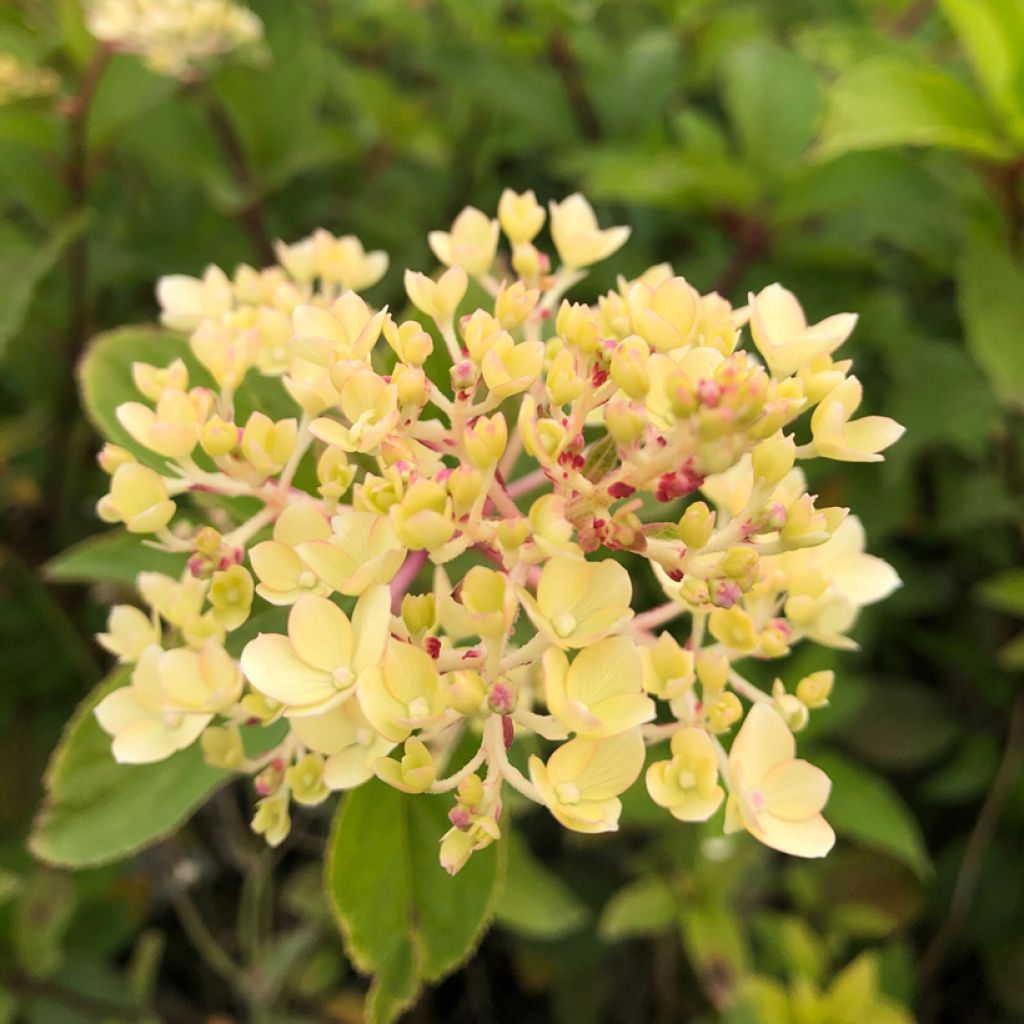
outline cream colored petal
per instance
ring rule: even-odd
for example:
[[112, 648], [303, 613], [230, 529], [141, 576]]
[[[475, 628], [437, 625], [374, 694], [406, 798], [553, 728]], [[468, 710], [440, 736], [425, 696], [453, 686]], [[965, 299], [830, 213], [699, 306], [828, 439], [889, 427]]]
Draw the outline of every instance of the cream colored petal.
[[391, 598], [390, 589], [386, 586], [377, 586], [369, 589], [358, 599], [353, 613], [352, 626], [355, 642], [355, 648], [352, 660], [353, 670], [357, 675], [377, 664], [381, 661], [390, 632], [391, 622]]
[[338, 704], [326, 711], [316, 715], [294, 717], [289, 719], [290, 728], [309, 749], [321, 754], [334, 755], [355, 741], [356, 728], [345, 702]]
[[582, 794], [588, 800], [603, 800], [617, 796], [630, 787], [639, 776], [643, 766], [645, 754], [645, 746], [639, 729], [635, 729], [610, 738], [593, 741], [581, 741], [575, 740], [570, 742], [593, 742], [593, 748], [578, 778], [578, 783]]
[[178, 750], [171, 731], [159, 718], [149, 717], [137, 720], [117, 733], [114, 739], [111, 750], [116, 761], [125, 764], [141, 764], [162, 761]]
[[905, 428], [894, 420], [883, 416], [867, 416], [848, 424], [845, 431], [846, 444], [852, 451], [868, 453], [878, 453], [894, 444], [905, 432]]
[[565, 685], [568, 696], [591, 707], [614, 696], [631, 693], [639, 696], [641, 692], [642, 669], [639, 651], [634, 643], [626, 637], [611, 637], [581, 651], [574, 659]]
[[589, 564], [590, 574], [587, 588], [572, 609], [574, 616], [581, 622], [596, 613], [609, 609], [626, 609], [630, 606], [632, 595], [632, 587], [628, 572], [621, 564], [611, 559]]
[[323, 770], [323, 782], [333, 791], [341, 791], [355, 788], [370, 779], [374, 774], [372, 765], [376, 758], [385, 755], [374, 748], [369, 748], [356, 744], [352, 744], [326, 759]]
[[286, 705], [310, 705], [330, 698], [337, 692], [332, 674], [315, 668], [298, 657], [290, 641], [285, 637], [273, 634], [263, 634], [248, 643], [240, 659], [242, 670], [254, 688], [265, 695]]
[[603, 736], [613, 736], [654, 720], [657, 710], [654, 701], [645, 695], [637, 693], [615, 695], [590, 705], [590, 709], [602, 724], [600, 728], [580, 731], [580, 735]]
[[901, 580], [893, 567], [883, 560], [874, 556], [863, 554], [837, 563], [834, 567], [833, 581], [836, 588], [850, 601], [858, 607], [874, 603], [887, 597], [901, 586]]
[[250, 561], [254, 572], [262, 584], [274, 591], [287, 592], [297, 588], [299, 577], [304, 568], [303, 562], [290, 547], [277, 541], [266, 541], [255, 545], [249, 552]]
[[757, 702], [751, 708], [733, 743], [729, 756], [730, 773], [734, 784], [748, 789], [758, 786], [770, 769], [782, 762], [791, 761], [795, 753], [795, 740], [780, 714], [768, 702]]
[[826, 804], [831, 788], [831, 781], [822, 770], [804, 760], [795, 760], [781, 763], [767, 773], [758, 789], [764, 802], [764, 813], [788, 820], [802, 820], [820, 813]]
[[94, 713], [101, 727], [110, 735], [116, 735], [135, 722], [151, 716], [152, 712], [140, 704], [132, 686], [125, 686], [113, 691], [101, 700], [95, 709]]
[[545, 651], [542, 660], [545, 698], [550, 713], [556, 717], [564, 719], [567, 711], [567, 680], [569, 669], [569, 662], [563, 651], [556, 647], [552, 647]]
[[822, 816], [818, 815], [802, 821], [790, 821], [767, 814], [760, 815], [761, 833], [756, 836], [761, 842], [772, 848], [791, 855], [812, 858], [824, 857], [832, 848], [835, 842], [835, 833]]
[[592, 575], [588, 564], [567, 558], [554, 557], [547, 563], [541, 573], [537, 589], [536, 602], [543, 615], [551, 617], [572, 609], [583, 600], [592, 582]]
[[360, 676], [356, 692], [361, 710], [376, 731], [393, 743], [403, 742], [411, 734], [411, 728], [398, 720], [404, 718], [407, 712], [407, 702], [397, 700], [385, 683], [383, 671], [379, 669], [370, 669]]
[[352, 627], [347, 617], [339, 607], [326, 598], [314, 596], [304, 596], [297, 601], [290, 612], [288, 622], [288, 635], [299, 658], [315, 668], [327, 673], [333, 673], [342, 668], [348, 668], [352, 657], [353, 645]]
[[328, 539], [331, 535], [331, 527], [327, 518], [312, 504], [305, 502], [298, 502], [285, 508], [279, 517], [274, 528], [274, 539], [291, 548], [304, 541]]

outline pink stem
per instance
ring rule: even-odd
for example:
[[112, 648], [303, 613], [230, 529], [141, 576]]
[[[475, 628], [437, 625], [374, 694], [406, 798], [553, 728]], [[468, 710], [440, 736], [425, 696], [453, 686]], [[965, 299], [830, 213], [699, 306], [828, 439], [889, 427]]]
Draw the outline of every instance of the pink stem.
[[427, 561], [428, 557], [426, 550], [410, 551], [403, 564], [391, 582], [392, 614], [400, 614], [402, 600], [417, 575]]
[[520, 497], [543, 486], [549, 479], [543, 469], [537, 469], [507, 484], [506, 489], [508, 495], [512, 498]]

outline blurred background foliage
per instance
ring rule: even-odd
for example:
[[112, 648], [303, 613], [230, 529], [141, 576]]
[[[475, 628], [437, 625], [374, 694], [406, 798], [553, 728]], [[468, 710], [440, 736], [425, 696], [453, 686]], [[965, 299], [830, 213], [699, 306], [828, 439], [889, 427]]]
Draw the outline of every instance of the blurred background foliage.
[[[424, 237], [469, 202], [493, 211], [502, 187], [535, 188], [543, 200], [581, 188], [611, 222], [635, 225], [615, 270], [632, 276], [658, 260], [740, 304], [747, 291], [779, 279], [802, 296], [812, 321], [841, 309], [861, 313], [849, 346], [870, 403], [909, 428], [883, 466], [826, 468], [813, 483], [829, 504], [851, 505], [866, 522], [872, 550], [895, 563], [906, 586], [859, 625], [860, 654], [799, 653], [787, 676], [834, 665], [839, 679], [832, 709], [817, 715], [802, 747], [836, 779], [830, 813], [842, 843], [824, 863], [800, 863], [668, 821], [635, 793], [616, 837], [575, 837], [532, 815], [510, 844], [510, 876], [494, 928], [465, 970], [419, 1000], [410, 1021], [821, 1024], [1024, 1021], [1024, 836], [1022, 638], [1024, 482], [1024, 4], [1019, 0], [297, 0], [252, 0], [266, 27], [266, 46], [188, 86], [152, 74], [133, 56], [97, 54], [76, 0], [8, 0], [0, 9], [0, 49], [59, 73], [59, 95], [0, 105], [0, 505], [5, 523], [0, 558], [0, 734], [0, 1022], [358, 1022], [365, 984], [345, 961], [318, 888], [325, 820], [312, 813], [281, 852], [267, 853], [245, 828], [250, 794], [228, 788], [179, 835], [123, 864], [70, 876], [34, 865], [23, 847], [47, 757], [72, 709], [104, 671], [91, 638], [114, 591], [44, 570], [53, 554], [97, 529], [92, 505], [104, 486], [91, 458], [97, 443], [77, 404], [72, 371], [83, 346], [98, 329], [154, 319], [153, 282], [162, 274], [265, 261], [273, 239], [297, 240], [319, 224], [390, 251], [393, 267], [370, 300], [402, 305], [401, 268], [432, 268]], [[599, 269], [585, 289], [610, 284], [612, 270]]]

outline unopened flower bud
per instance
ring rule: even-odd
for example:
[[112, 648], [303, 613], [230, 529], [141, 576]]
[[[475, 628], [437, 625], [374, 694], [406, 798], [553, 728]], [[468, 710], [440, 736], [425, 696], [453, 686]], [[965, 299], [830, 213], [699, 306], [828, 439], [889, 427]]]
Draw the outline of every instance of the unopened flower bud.
[[605, 420], [608, 431], [618, 444], [627, 445], [639, 439], [643, 434], [647, 425], [646, 418], [641, 410], [622, 400], [621, 398], [612, 400], [606, 408]]
[[508, 431], [505, 418], [500, 412], [491, 417], [481, 416], [464, 432], [464, 444], [470, 460], [477, 469], [486, 470], [494, 466], [504, 453], [508, 438]]
[[488, 697], [486, 685], [478, 672], [469, 668], [452, 672], [445, 677], [448, 684], [447, 694], [449, 706], [458, 713], [467, 717], [472, 717], [480, 714]]
[[458, 515], [464, 515], [469, 511], [482, 493], [484, 485], [483, 477], [479, 470], [468, 466], [459, 466], [451, 472], [447, 482], [448, 491], [452, 498], [453, 511]]
[[768, 487], [775, 487], [792, 469], [795, 462], [796, 445], [792, 437], [779, 433], [763, 441], [752, 450], [752, 461], [755, 478]]
[[806, 707], [814, 709], [827, 706], [834, 684], [834, 672], [830, 670], [822, 670], [810, 674], [799, 681], [796, 688], [796, 696]]
[[379, 758], [374, 765], [374, 771], [378, 778], [390, 785], [406, 793], [421, 793], [426, 791], [436, 778], [436, 768], [430, 751], [421, 740], [411, 736], [405, 743], [403, 755], [399, 761], [389, 758]]
[[617, 386], [633, 399], [641, 399], [645, 397], [650, 387], [650, 380], [646, 364], [650, 355], [648, 345], [640, 337], [632, 336], [622, 341], [611, 360], [611, 375]]
[[101, 469], [107, 474], [112, 476], [120, 466], [137, 461], [132, 453], [121, 447], [108, 442], [104, 444], [97, 456], [97, 461]]
[[704, 501], [696, 501], [688, 506], [679, 521], [677, 531], [680, 540], [691, 550], [699, 550], [707, 544], [715, 528], [715, 515]]
[[234, 424], [228, 422], [216, 414], [205, 423], [200, 432], [199, 441], [204, 452], [212, 458], [224, 457], [234, 451], [238, 444], [239, 438], [239, 428]]
[[408, 594], [403, 597], [401, 608], [401, 618], [412, 636], [417, 636], [432, 628], [436, 621], [436, 604], [434, 595], [430, 593], [416, 595]]
[[697, 654], [695, 662], [696, 675], [701, 685], [705, 701], [713, 701], [724, 690], [729, 677], [730, 667], [729, 659], [723, 652], [704, 649]]
[[512, 682], [506, 679], [501, 679], [492, 685], [488, 695], [488, 706], [494, 713], [502, 715], [510, 715], [518, 705], [518, 690]]
[[204, 759], [213, 767], [228, 770], [234, 770], [240, 766], [245, 757], [239, 727], [233, 724], [224, 727], [210, 726], [201, 735], [201, 743]]

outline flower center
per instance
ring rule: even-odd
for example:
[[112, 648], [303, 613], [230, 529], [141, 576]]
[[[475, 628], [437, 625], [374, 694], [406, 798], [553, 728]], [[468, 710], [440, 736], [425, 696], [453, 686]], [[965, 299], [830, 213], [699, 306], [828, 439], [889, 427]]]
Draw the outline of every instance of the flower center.
[[556, 615], [552, 621], [552, 625], [557, 635], [561, 638], [565, 638], [573, 632], [577, 624], [575, 617], [569, 612], [563, 612]]
[[563, 782], [558, 784], [555, 788], [556, 795], [560, 803], [570, 805], [579, 803], [581, 796], [579, 788], [575, 783], [567, 782]]

